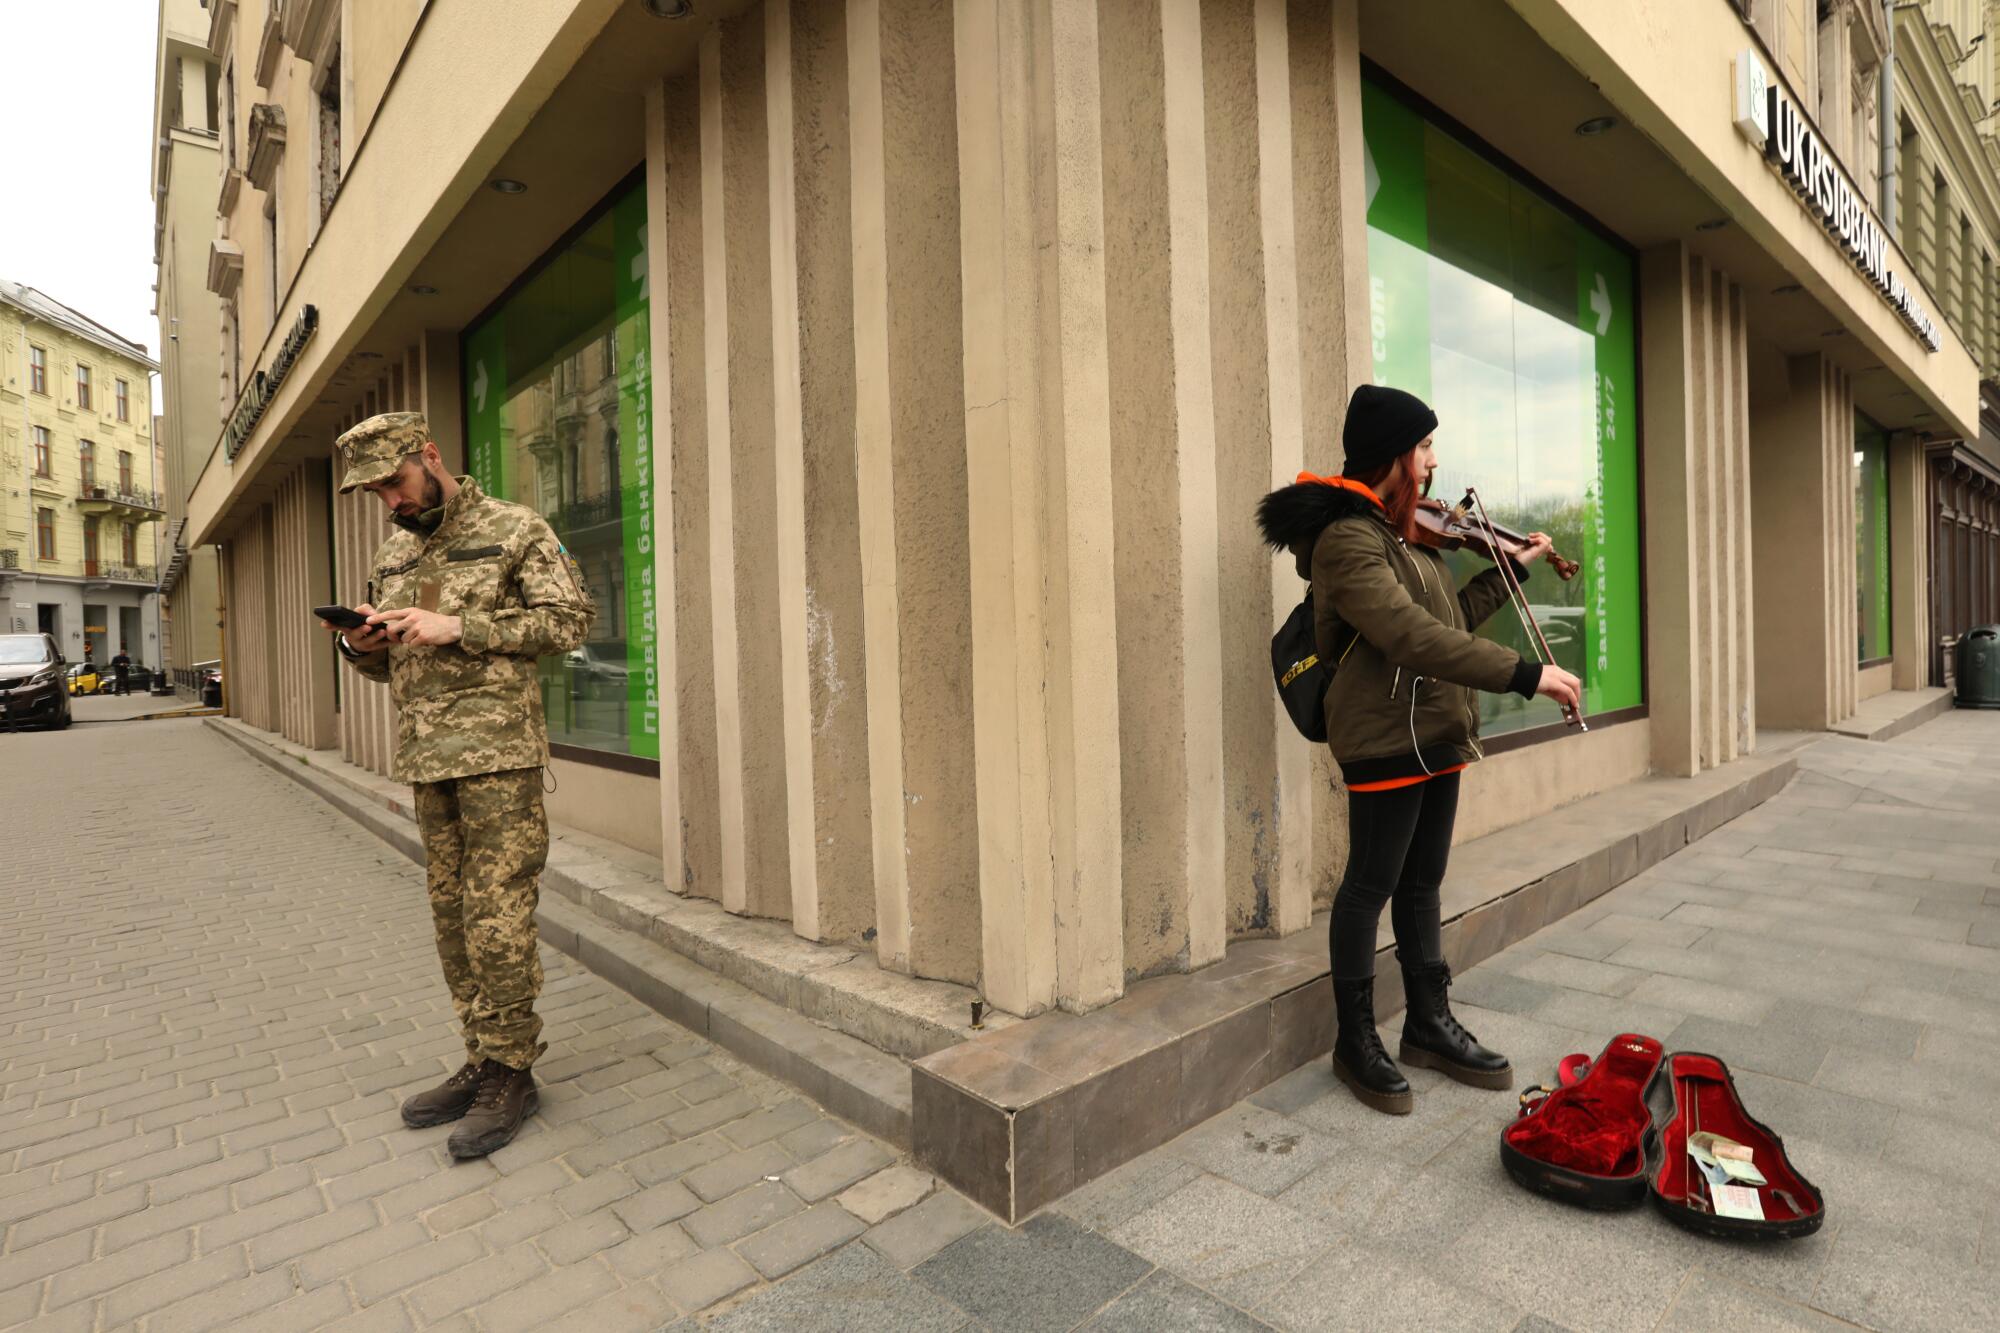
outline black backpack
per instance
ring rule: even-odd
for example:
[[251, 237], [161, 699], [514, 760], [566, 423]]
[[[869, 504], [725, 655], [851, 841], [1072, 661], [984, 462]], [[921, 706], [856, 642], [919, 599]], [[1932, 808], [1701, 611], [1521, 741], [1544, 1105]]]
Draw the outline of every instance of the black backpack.
[[1322, 661], [1318, 653], [1312, 593], [1309, 589], [1301, 602], [1273, 636], [1271, 646], [1274, 681], [1286, 709], [1299, 732], [1310, 741], [1324, 743], [1327, 738], [1323, 704], [1336, 664]]

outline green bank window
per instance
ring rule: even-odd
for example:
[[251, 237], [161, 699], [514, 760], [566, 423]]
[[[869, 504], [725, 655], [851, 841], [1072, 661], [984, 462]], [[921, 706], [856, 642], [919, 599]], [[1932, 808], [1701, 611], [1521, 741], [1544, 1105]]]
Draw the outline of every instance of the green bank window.
[[1857, 534], [1857, 660], [1864, 665], [1889, 659], [1891, 604], [1889, 556], [1889, 508], [1887, 474], [1888, 434], [1864, 416], [1857, 415], [1856, 444], [1854, 454], [1855, 515]]
[[463, 335], [461, 350], [470, 473], [489, 494], [528, 505], [545, 516], [582, 569], [597, 611], [588, 639], [575, 651], [542, 659], [539, 672], [551, 743], [579, 750], [657, 760], [659, 710], [653, 575], [652, 447], [648, 304], [645, 285], [645, 205], [641, 182], [627, 182]]
[[[1635, 341], [1635, 264], [1630, 251], [1565, 211], [1543, 193], [1437, 124], [1385, 81], [1371, 74], [1363, 91], [1371, 339], [1376, 380], [1423, 396], [1438, 414], [1436, 496], [1453, 503], [1475, 485], [1495, 522], [1524, 531], [1546, 531], [1582, 571], [1565, 584], [1545, 561], [1534, 566], [1524, 591], [1557, 662], [1584, 681], [1585, 713], [1604, 714], [1644, 703]], [[1553, 702], [1481, 693], [1482, 731], [1491, 735], [1561, 722]], [[1534, 658], [1521, 617], [1504, 605], [1480, 632]], [[1451, 558], [1461, 583], [1486, 565], [1463, 552]]]

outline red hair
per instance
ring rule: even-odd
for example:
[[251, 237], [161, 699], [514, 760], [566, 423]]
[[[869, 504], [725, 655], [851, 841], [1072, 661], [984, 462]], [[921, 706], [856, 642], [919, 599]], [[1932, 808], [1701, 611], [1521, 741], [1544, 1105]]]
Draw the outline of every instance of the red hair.
[[[1370, 487], [1383, 505], [1388, 524], [1407, 542], [1416, 540], [1415, 510], [1422, 483], [1415, 470], [1413, 449], [1384, 464], [1363, 472], [1343, 474]], [[1401, 485], [1391, 485], [1391, 480], [1400, 476]]]

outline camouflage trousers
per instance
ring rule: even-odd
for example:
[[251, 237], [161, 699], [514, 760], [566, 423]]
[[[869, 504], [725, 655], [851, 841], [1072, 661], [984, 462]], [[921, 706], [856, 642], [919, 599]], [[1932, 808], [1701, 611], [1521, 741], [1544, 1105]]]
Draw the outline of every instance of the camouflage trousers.
[[413, 785], [416, 813], [427, 856], [427, 878], [437, 949], [471, 1062], [492, 1059], [516, 1069], [527, 1069], [546, 1047], [538, 1042], [543, 1022], [533, 1009], [543, 982], [535, 920], [539, 875], [547, 859], [548, 837], [540, 768], [527, 768]]

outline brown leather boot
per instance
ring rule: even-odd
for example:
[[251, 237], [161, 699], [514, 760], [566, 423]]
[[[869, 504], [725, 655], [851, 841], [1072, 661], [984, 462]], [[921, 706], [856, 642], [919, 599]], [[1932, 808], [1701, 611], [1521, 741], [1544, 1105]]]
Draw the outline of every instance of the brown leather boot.
[[523, 1120], [538, 1107], [538, 1095], [535, 1083], [529, 1070], [516, 1070], [490, 1059], [481, 1066], [481, 1080], [471, 1107], [448, 1140], [447, 1149], [454, 1158], [464, 1159], [484, 1156], [506, 1145], [516, 1134]]
[[401, 1116], [407, 1127], [426, 1128], [458, 1120], [472, 1107], [483, 1077], [481, 1064], [468, 1062], [441, 1085], [414, 1095], [404, 1101], [401, 1107]]

